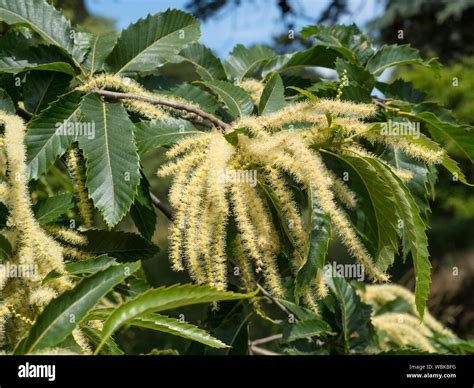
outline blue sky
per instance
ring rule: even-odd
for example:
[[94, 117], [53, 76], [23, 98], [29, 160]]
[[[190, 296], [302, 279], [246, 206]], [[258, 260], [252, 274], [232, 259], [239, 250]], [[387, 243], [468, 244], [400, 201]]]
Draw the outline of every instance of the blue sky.
[[[282, 31], [281, 21], [275, 0], [259, 0], [257, 1], [244, 1], [238, 11], [220, 15], [204, 23], [201, 28], [202, 36], [200, 40], [224, 58], [236, 43], [241, 43], [248, 45], [259, 43], [270, 43], [272, 36]], [[183, 9], [188, 0], [85, 0], [91, 14], [112, 17], [117, 21], [116, 28], [121, 29], [133, 22], [151, 12], [151, 14], [171, 8]], [[361, 27], [381, 12], [380, 0], [349, 0], [351, 13], [340, 21], [347, 24], [354, 22]], [[329, 0], [300, 0], [299, 2], [305, 15], [315, 19], [328, 4]], [[296, 32], [307, 23], [303, 22], [295, 27]]]

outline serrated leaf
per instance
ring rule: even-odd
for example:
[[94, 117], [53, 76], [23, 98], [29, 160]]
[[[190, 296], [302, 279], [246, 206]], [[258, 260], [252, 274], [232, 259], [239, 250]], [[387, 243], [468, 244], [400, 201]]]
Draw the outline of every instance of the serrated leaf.
[[158, 314], [147, 314], [138, 317], [128, 322], [131, 325], [146, 328], [163, 332], [198, 342], [214, 348], [227, 348], [228, 346], [218, 339], [211, 336], [210, 334], [196, 326], [179, 320], [178, 319], [165, 316]]
[[59, 47], [74, 57], [79, 63], [83, 53], [74, 44], [74, 35], [71, 28], [70, 23], [64, 16], [51, 5], [42, 0], [24, 0], [20, 1], [14, 0], [0, 0], [0, 20], [8, 24], [17, 24], [26, 25], [37, 33], [48, 43]]
[[375, 75], [379, 75], [386, 69], [397, 65], [406, 64], [415, 64], [427, 66], [439, 73], [440, 66], [439, 62], [435, 59], [425, 62], [421, 58], [418, 50], [408, 45], [400, 45], [394, 44], [392, 45], [383, 45], [368, 61], [366, 67], [368, 71]]
[[318, 270], [322, 270], [324, 266], [330, 240], [332, 235], [331, 220], [328, 214], [324, 213], [318, 205], [319, 201], [314, 190], [308, 190], [308, 199], [309, 203], [308, 208], [310, 213], [309, 222], [309, 247], [307, 257], [302, 267], [298, 271], [295, 282], [295, 296], [298, 301], [301, 292], [316, 278]]
[[62, 94], [68, 86], [71, 80], [71, 76], [68, 74], [45, 71], [35, 71], [28, 74], [25, 81], [23, 89], [23, 93], [25, 108], [35, 116], [49, 105], [48, 104], [56, 100]]
[[68, 127], [69, 123], [74, 124], [78, 120], [79, 106], [82, 97], [82, 93], [78, 92], [73, 92], [62, 96], [56, 101], [51, 104], [48, 109], [44, 111], [32, 121], [28, 125], [28, 129], [25, 140], [27, 148], [27, 166], [30, 179], [36, 179], [48, 170], [58, 157], [63, 155], [71, 142], [71, 136], [68, 136]]
[[368, 210], [373, 212], [373, 218], [371, 222], [376, 239], [375, 243], [376, 251], [375, 261], [376, 265], [380, 270], [384, 271], [393, 263], [395, 254], [398, 250], [398, 235], [400, 232], [397, 226], [397, 217], [396, 208], [392, 193], [387, 185], [380, 177], [372, 165], [364, 158], [338, 154], [332, 154], [346, 164], [359, 177], [361, 182], [367, 193], [367, 197], [364, 197], [364, 203], [370, 206]]
[[199, 87], [191, 84], [184, 83], [174, 88], [170, 89], [169, 93], [174, 96], [181, 97], [186, 100], [193, 102], [198, 105], [204, 110], [213, 113], [217, 111], [220, 105], [215, 96]]
[[[36, 321], [30, 329], [26, 338], [22, 340], [15, 350], [15, 354], [25, 354], [48, 347], [52, 347], [59, 343], [67, 337], [88, 313], [113, 287], [121, 282], [140, 267], [139, 263], [126, 263], [128, 264], [114, 266], [102, 271], [98, 272], [82, 281], [72, 289], [65, 292], [48, 304], [36, 319]], [[72, 315], [75, 320], [70, 320]]]
[[88, 53], [84, 63], [85, 67], [89, 69], [92, 75], [96, 72], [104, 70], [104, 66], [106, 59], [113, 49], [115, 45], [120, 34], [115, 31], [105, 33], [96, 35], [92, 37], [91, 42], [91, 47]]
[[14, 114], [15, 114], [16, 111], [15, 106], [11, 98], [8, 94], [4, 89], [0, 88], [0, 111], [3, 111], [7, 113]]
[[85, 136], [78, 138], [79, 146], [84, 152], [86, 160], [86, 186], [95, 206], [100, 210], [108, 226], [113, 227], [123, 218], [130, 208], [140, 179], [139, 166], [139, 159], [136, 149], [134, 134], [134, 125], [130, 120], [124, 107], [118, 103], [107, 103], [94, 95], [88, 95], [81, 101], [81, 122], [85, 124], [94, 125], [95, 136], [91, 138]]
[[341, 329], [344, 343], [345, 351], [348, 355], [353, 350], [364, 348], [367, 344], [368, 340], [371, 312], [371, 307], [361, 302], [360, 298], [355, 291], [345, 279], [341, 277], [330, 277], [328, 284], [337, 298], [336, 319]]
[[63, 193], [48, 198], [35, 204], [34, 209], [35, 216], [37, 221], [41, 224], [47, 224], [54, 221], [69, 210], [74, 206], [73, 201], [73, 195], [70, 193]]
[[134, 202], [130, 210], [131, 217], [135, 225], [143, 237], [144, 237], [148, 240], [152, 239], [155, 230], [156, 222], [156, 216], [155, 209], [150, 197], [149, 188], [149, 184], [145, 176], [142, 173], [142, 177], [138, 187]]
[[195, 66], [196, 72], [200, 75], [202, 80], [213, 80], [226, 79], [226, 73], [220, 59], [215, 56], [212, 50], [200, 43], [194, 43], [182, 50], [179, 55]]
[[236, 118], [251, 114], [253, 110], [253, 103], [250, 97], [245, 90], [227, 81], [214, 80], [201, 83], [210, 89], [219, 96], [227, 107], [230, 115], [235, 119]]
[[4, 51], [0, 56], [0, 72], [16, 74], [26, 71], [35, 70], [42, 70], [47, 71], [60, 72], [75, 76], [76, 73], [70, 64], [66, 62], [69, 60], [60, 50], [53, 46], [40, 45], [40, 46], [26, 48], [20, 47]]
[[148, 241], [137, 234], [120, 231], [92, 230], [82, 232], [87, 239], [87, 245], [81, 248], [85, 252], [94, 256], [105, 254], [116, 258], [120, 261], [146, 259], [151, 257], [159, 252], [159, 247]]
[[284, 87], [283, 82], [279, 74], [275, 72], [268, 79], [262, 92], [259, 103], [258, 110], [260, 115], [267, 115], [277, 111], [283, 108], [286, 104], [284, 96]]
[[316, 47], [323, 47], [329, 49], [338, 55], [342, 55], [351, 62], [364, 64], [368, 58], [372, 55], [374, 51], [364, 33], [354, 24], [350, 25], [346, 25], [326, 26], [322, 25], [316, 26], [309, 26], [302, 29], [301, 34], [304, 37], [314, 36]]
[[256, 45], [250, 48], [247, 48], [239, 43], [233, 49], [224, 63], [225, 68], [227, 73], [232, 80], [240, 83], [245, 77], [250, 75], [257, 67], [268, 62], [270, 60], [276, 57], [276, 53], [268, 47], [261, 45]]
[[141, 121], [137, 123], [135, 131], [136, 141], [139, 153], [141, 154], [156, 148], [164, 146], [169, 146], [186, 137], [195, 135], [202, 134], [191, 122], [182, 119], [169, 117], [164, 119], [148, 121]]
[[[113, 312], [104, 324], [103, 331], [103, 342], [124, 324], [144, 313], [158, 312], [185, 306], [203, 303], [210, 303], [225, 300], [232, 300], [252, 297], [256, 293], [242, 294], [225, 291], [216, 290], [206, 286], [186, 284], [187, 285], [175, 285], [168, 287], [161, 287], [156, 289], [152, 289], [121, 305]], [[100, 350], [101, 346], [100, 344], [97, 350]]]
[[431, 279], [431, 264], [429, 260], [428, 241], [426, 234], [426, 227], [420, 215], [420, 212], [413, 197], [408, 189], [403, 183], [389, 168], [374, 160], [370, 162], [382, 173], [392, 192], [397, 205], [400, 218], [402, 221], [405, 242], [404, 246], [411, 251], [414, 266], [414, 270], [416, 279], [415, 290], [415, 304], [421, 320], [422, 319], [429, 295]]
[[432, 135], [451, 142], [456, 146], [456, 148], [472, 162], [474, 163], [474, 131], [472, 126], [455, 124], [440, 120], [436, 115], [431, 112], [421, 112], [416, 114], [416, 118], [424, 121], [427, 125], [428, 130], [432, 133]]
[[312, 319], [293, 323], [286, 326], [283, 332], [282, 340], [286, 342], [291, 342], [300, 339], [306, 338], [310, 338], [316, 336], [323, 336], [328, 333], [331, 332], [331, 328], [328, 323], [327, 323], [321, 319]]
[[[77, 275], [92, 274], [100, 270], [103, 270], [117, 263], [115, 258], [109, 257], [104, 255], [76, 262], [72, 262], [66, 263], [64, 267], [67, 274], [70, 275]], [[65, 276], [54, 270], [49, 273], [42, 281], [44, 283], [61, 276]]]
[[200, 29], [198, 20], [188, 13], [173, 9], [162, 13], [157, 13], [128, 26], [121, 34], [113, 50], [107, 59], [107, 63], [115, 73], [128, 73], [150, 71], [154, 70], [165, 63], [179, 60], [178, 54], [184, 47], [198, 39], [200, 35]]

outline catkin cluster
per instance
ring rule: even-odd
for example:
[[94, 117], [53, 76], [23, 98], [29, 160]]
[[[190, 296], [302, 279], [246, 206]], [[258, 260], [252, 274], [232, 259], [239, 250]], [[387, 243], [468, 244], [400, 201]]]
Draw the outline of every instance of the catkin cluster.
[[[291, 185], [298, 184], [302, 190], [312, 190], [321, 210], [328, 215], [337, 234], [352, 256], [364, 265], [366, 271], [374, 281], [388, 281], [388, 276], [377, 268], [373, 259], [358, 236], [343, 206], [354, 209], [357, 197], [343, 181], [327, 168], [318, 149], [319, 144], [337, 141], [343, 145], [337, 152], [350, 153], [374, 157], [355, 141], [358, 136], [383, 141], [429, 163], [437, 162], [441, 154], [435, 154], [422, 144], [409, 144], [400, 140], [392, 141], [390, 137], [376, 134], [364, 120], [376, 113], [373, 105], [342, 102], [337, 100], [323, 99], [316, 103], [308, 101], [292, 105], [267, 116], [244, 116], [231, 126], [238, 131], [237, 140], [231, 142], [220, 132], [214, 131], [183, 139], [166, 153], [171, 160], [158, 171], [158, 176], [175, 175], [168, 198], [176, 211], [174, 221], [170, 228], [170, 258], [175, 270], [187, 269], [196, 282], [209, 284], [218, 288], [225, 288], [229, 252], [232, 260], [239, 265], [242, 278], [247, 288], [255, 284], [255, 274], [262, 274], [268, 288], [276, 297], [284, 296], [281, 273], [276, 260], [280, 252], [279, 235], [275, 228], [264, 188], [269, 187], [276, 198], [286, 221], [285, 227], [294, 247], [290, 267], [295, 275], [304, 263], [307, 255], [309, 234], [302, 216], [302, 210], [293, 196]], [[303, 300], [312, 310], [317, 310], [317, 299], [328, 294], [325, 279], [321, 270], [303, 293]], [[409, 180], [412, 176], [408, 171], [392, 169], [402, 180]], [[232, 244], [226, 249], [227, 238], [232, 238]], [[302, 124], [301, 129], [297, 130], [294, 125]]]
[[391, 342], [403, 347], [415, 347], [430, 353], [437, 352], [432, 342], [437, 337], [456, 337], [453, 333], [439, 322], [427, 311], [425, 312], [423, 322], [419, 321], [415, 303], [415, 296], [408, 290], [402, 286], [390, 284], [384, 284], [382, 285], [372, 285], [366, 286], [365, 291], [358, 291], [362, 301], [372, 306], [373, 313], [386, 304], [394, 301], [400, 299], [406, 302], [408, 306], [408, 311], [404, 312], [390, 312], [374, 315], [372, 317], [372, 322], [378, 332], [379, 344], [382, 350], [389, 351], [392, 347]]
[[[4, 134], [1, 140], [0, 152], [2, 161], [2, 165], [0, 189], [0, 201], [6, 205], [9, 211], [6, 234], [12, 243], [13, 251], [11, 259], [8, 263], [4, 262], [0, 274], [0, 347], [6, 343], [14, 345], [17, 341], [33, 322], [34, 318], [41, 309], [60, 293], [73, 285], [67, 276], [60, 277], [45, 284], [41, 282], [47, 274], [54, 270], [60, 273], [64, 273], [63, 246], [49, 235], [39, 224], [34, 217], [28, 186], [26, 159], [26, 151], [24, 143], [25, 129], [24, 123], [19, 117], [0, 112], [0, 123], [4, 128]], [[51, 233], [58, 239], [75, 245], [84, 243], [84, 239], [74, 231], [61, 228], [52, 228]], [[12, 325], [7, 325], [14, 321]]]

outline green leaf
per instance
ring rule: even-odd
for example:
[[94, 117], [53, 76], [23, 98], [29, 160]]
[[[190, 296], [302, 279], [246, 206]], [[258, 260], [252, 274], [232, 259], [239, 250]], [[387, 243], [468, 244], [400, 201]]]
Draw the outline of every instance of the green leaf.
[[47, 224], [56, 220], [65, 213], [69, 210], [73, 208], [73, 195], [70, 193], [63, 193], [48, 198], [44, 200], [39, 202], [34, 206], [34, 210], [35, 216], [37, 220], [40, 224]]
[[171, 145], [184, 138], [192, 135], [203, 134], [191, 122], [182, 119], [169, 117], [164, 119], [148, 121], [141, 121], [136, 124], [135, 133], [138, 150], [140, 154], [142, 154], [155, 148]]
[[321, 26], [309, 26], [302, 29], [301, 35], [307, 38], [311, 36], [315, 37], [316, 48], [326, 48], [335, 53], [343, 56], [351, 62], [364, 64], [374, 51], [365, 35], [355, 24], [350, 25]]
[[208, 312], [208, 318], [206, 321], [206, 326], [212, 333], [212, 335], [230, 346], [225, 349], [205, 348], [203, 355], [217, 356], [218, 355], [248, 355], [249, 331], [249, 320], [253, 314], [245, 311], [242, 300], [233, 300], [229, 301], [219, 302], [219, 311], [212, 311]]
[[240, 83], [246, 76], [250, 76], [252, 72], [259, 66], [266, 63], [270, 60], [276, 57], [276, 53], [271, 49], [262, 45], [256, 45], [250, 48], [247, 48], [239, 43], [233, 49], [226, 60], [224, 66], [230, 78], [234, 81]]
[[[65, 270], [68, 275], [78, 275], [91, 274], [95, 273], [100, 270], [103, 270], [113, 265], [117, 264], [116, 259], [103, 255], [105, 256], [94, 257], [89, 259], [83, 260], [76, 262], [70, 262], [65, 264]], [[49, 273], [43, 280], [43, 284], [51, 280], [59, 277], [63, 275], [58, 272], [54, 270]]]
[[83, 232], [88, 242], [82, 249], [85, 252], [94, 256], [105, 254], [116, 258], [120, 261], [145, 259], [150, 258], [159, 252], [159, 247], [148, 241], [139, 235], [137, 234], [120, 231], [88, 230]]
[[464, 155], [474, 164], [474, 134], [473, 127], [468, 125], [460, 125], [443, 121], [439, 119], [436, 115], [431, 112], [421, 112], [416, 114], [416, 118], [425, 122], [429, 131], [434, 137], [449, 141]]
[[42, 70], [47, 71], [60, 72], [75, 76], [76, 72], [68, 62], [67, 64], [68, 59], [60, 50], [53, 46], [40, 45], [35, 47], [30, 47], [26, 49], [22, 47], [5, 51], [0, 57], [0, 72], [15, 74], [31, 70]]
[[[242, 294], [225, 291], [216, 290], [206, 286], [186, 284], [187, 285], [175, 285], [168, 287], [161, 287], [156, 289], [152, 289], [121, 305], [113, 312], [104, 324], [103, 331], [103, 341], [110, 336], [123, 325], [129, 321], [134, 319], [140, 315], [149, 312], [158, 312], [185, 306], [203, 303], [210, 303], [225, 300], [232, 300], [252, 297], [256, 293]], [[100, 344], [97, 350], [100, 350], [101, 346]]]
[[11, 98], [8, 94], [4, 89], [0, 88], [0, 110], [6, 112], [6, 113], [15, 114], [16, 111], [15, 106]]
[[368, 207], [368, 211], [373, 212], [373, 218], [371, 224], [374, 230], [375, 237], [376, 257], [376, 264], [379, 269], [384, 271], [393, 263], [395, 254], [398, 250], [398, 235], [400, 232], [397, 226], [397, 215], [395, 203], [390, 189], [387, 185], [381, 178], [374, 167], [370, 163], [368, 158], [337, 154], [330, 153], [346, 164], [359, 178], [368, 195], [364, 199], [364, 204]]
[[145, 176], [142, 174], [141, 182], [138, 188], [134, 203], [132, 205], [130, 213], [135, 225], [143, 237], [144, 237], [148, 240], [151, 240], [155, 231], [156, 221], [156, 216], [155, 209], [150, 197], [149, 188], [149, 184]]
[[331, 328], [328, 323], [327, 323], [321, 319], [313, 319], [294, 323], [287, 326], [283, 332], [283, 341], [287, 342], [291, 342], [299, 339], [308, 338], [324, 335], [331, 331]]
[[180, 52], [180, 56], [195, 66], [197, 72], [201, 77], [201, 79], [206, 81], [213, 80], [226, 79], [226, 74], [223, 66], [220, 60], [214, 54], [211, 49], [199, 43], [193, 43]]
[[99, 34], [94, 36], [91, 41], [91, 48], [87, 55], [84, 66], [90, 70], [91, 74], [104, 70], [105, 61], [108, 56], [112, 51], [115, 45], [120, 34], [115, 31]]
[[253, 103], [250, 97], [245, 90], [227, 81], [214, 80], [201, 83], [210, 89], [219, 96], [227, 107], [230, 115], [235, 119], [236, 118], [251, 114], [253, 110]]
[[323, 269], [330, 240], [332, 235], [331, 220], [328, 214], [324, 213], [318, 204], [320, 202], [313, 190], [308, 190], [308, 198], [309, 204], [308, 208], [310, 212], [309, 225], [310, 234], [309, 235], [309, 247], [307, 257], [305, 263], [299, 270], [296, 277], [295, 288], [295, 296], [297, 300], [305, 288], [309, 285], [311, 281], [315, 280], [318, 271]]
[[320, 319], [320, 317], [312, 311], [300, 305], [296, 305], [296, 304], [283, 299], [279, 299], [279, 302], [289, 310], [298, 320], [305, 321], [309, 321], [317, 319]]
[[133, 131], [135, 126], [130, 120], [126, 111], [120, 103], [106, 103], [94, 95], [88, 95], [81, 102], [81, 120], [83, 124], [93, 125], [95, 129], [93, 138], [83, 136], [78, 139], [80, 146], [84, 152], [86, 160], [86, 184], [89, 194], [95, 205], [101, 212], [108, 226], [113, 227], [124, 217], [133, 202], [135, 193], [140, 180], [139, 165], [139, 158], [137, 153]]
[[12, 252], [12, 248], [10, 243], [8, 239], [2, 234], [0, 234], [0, 263], [4, 261], [8, 260]]
[[139, 269], [139, 263], [129, 263], [122, 265], [113, 266], [86, 278], [72, 289], [65, 292], [48, 304], [36, 319], [26, 338], [22, 340], [15, 350], [15, 354], [25, 354], [45, 348], [52, 347], [59, 343], [67, 337], [88, 313], [113, 287], [121, 282], [131, 274]]
[[172, 88], [169, 92], [170, 94], [184, 99], [193, 102], [201, 107], [202, 109], [211, 113], [215, 113], [218, 109], [220, 104], [219, 103], [214, 95], [204, 90], [200, 87], [186, 83], [184, 83], [175, 88]]
[[344, 345], [346, 354], [350, 353], [351, 349], [354, 351], [361, 348], [363, 349], [367, 344], [369, 333], [371, 311], [371, 307], [361, 302], [360, 298], [355, 291], [345, 279], [340, 277], [331, 277], [328, 283], [333, 292], [337, 300], [336, 316], [337, 322], [342, 330]]
[[420, 212], [413, 197], [408, 189], [403, 183], [389, 168], [374, 160], [370, 162], [383, 174], [384, 178], [389, 185], [397, 204], [398, 212], [400, 218], [403, 222], [404, 242], [404, 249], [406, 245], [411, 253], [414, 265], [414, 269], [416, 278], [415, 293], [415, 304], [421, 320], [422, 319], [429, 295], [431, 279], [431, 264], [429, 260], [428, 241], [425, 231], [426, 227], [420, 215]]
[[211, 336], [210, 334], [196, 326], [179, 320], [174, 318], [167, 317], [159, 314], [147, 314], [138, 317], [128, 322], [131, 325], [146, 328], [163, 332], [198, 342], [214, 348], [227, 348], [228, 346], [221, 341]]
[[275, 112], [283, 108], [286, 104], [284, 96], [284, 87], [283, 82], [279, 74], [275, 72], [268, 79], [262, 92], [259, 103], [258, 110], [260, 115], [267, 115], [271, 113]]
[[27, 75], [24, 86], [23, 91], [24, 100], [25, 104], [25, 108], [35, 116], [49, 105], [48, 104], [54, 101], [62, 94], [68, 86], [71, 80], [71, 75], [55, 72], [37, 71], [35, 72], [31, 72]]
[[175, 62], [179, 60], [178, 54], [184, 47], [198, 39], [200, 35], [199, 21], [190, 14], [173, 9], [162, 13], [157, 13], [128, 26], [121, 34], [116, 45], [107, 60], [111, 70], [117, 73], [127, 73], [151, 71], [168, 62]]
[[294, 86], [290, 86], [286, 88], [289, 89], [291, 89], [296, 91], [300, 94], [307, 98], [309, 100], [315, 103], [316, 103], [320, 102], [320, 98], [314, 94], [305, 89], [303, 89], [299, 87]]
[[20, 1], [14, 0], [0, 0], [0, 20], [8, 24], [15, 24], [26, 25], [37, 33], [48, 43], [59, 47], [74, 57], [79, 63], [83, 54], [74, 44], [74, 34], [71, 28], [70, 23], [62, 14], [44, 0], [24, 0]]
[[77, 122], [79, 110], [79, 105], [83, 94], [79, 92], [73, 92], [62, 96], [32, 121], [28, 125], [28, 129], [25, 140], [27, 148], [27, 166], [30, 179], [36, 179], [42, 174], [46, 172], [54, 163], [58, 157], [64, 154], [71, 142], [71, 136], [68, 135], [68, 127], [72, 126]]
[[408, 64], [416, 64], [426, 66], [434, 70], [439, 74], [440, 64], [436, 59], [432, 59], [426, 62], [423, 61], [419, 54], [419, 51], [409, 45], [400, 45], [395, 44], [391, 45], [384, 45], [371, 57], [367, 63], [366, 67], [369, 72], [375, 75], [379, 75], [386, 69], [397, 65]]

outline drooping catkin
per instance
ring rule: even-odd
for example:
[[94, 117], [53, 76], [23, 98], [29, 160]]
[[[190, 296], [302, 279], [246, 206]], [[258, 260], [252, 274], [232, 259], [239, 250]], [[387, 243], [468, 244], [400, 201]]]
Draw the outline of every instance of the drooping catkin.
[[83, 224], [85, 228], [92, 228], [92, 209], [91, 204], [89, 200], [82, 169], [82, 157], [79, 150], [76, 148], [71, 148], [68, 153], [68, 161], [69, 171], [73, 181], [73, 186], [78, 199], [77, 205]]

